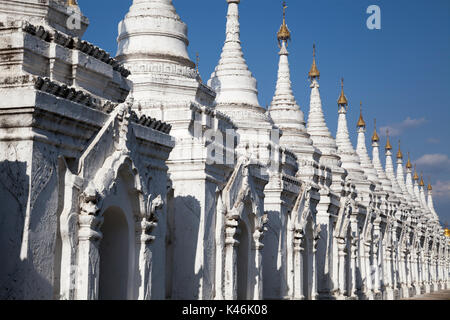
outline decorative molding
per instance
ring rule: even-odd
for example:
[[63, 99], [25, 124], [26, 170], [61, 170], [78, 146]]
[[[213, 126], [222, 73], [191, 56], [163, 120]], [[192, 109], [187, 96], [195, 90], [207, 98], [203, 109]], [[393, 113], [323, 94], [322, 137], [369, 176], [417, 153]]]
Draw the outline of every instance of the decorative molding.
[[109, 53], [98, 47], [84, 40], [77, 38], [71, 37], [55, 30], [48, 30], [41, 26], [36, 26], [24, 21], [21, 27], [24, 32], [37, 37], [49, 43], [53, 42], [68, 49], [80, 51], [94, 58], [112, 66], [113, 70], [117, 71], [126, 79], [131, 73], [128, 69], [124, 68], [117, 60], [111, 57]]

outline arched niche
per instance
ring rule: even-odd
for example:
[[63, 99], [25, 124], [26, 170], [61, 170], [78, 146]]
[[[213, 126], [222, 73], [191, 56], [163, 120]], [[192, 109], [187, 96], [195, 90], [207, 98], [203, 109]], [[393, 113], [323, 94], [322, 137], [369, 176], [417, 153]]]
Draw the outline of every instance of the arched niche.
[[137, 264], [136, 260], [139, 255], [139, 250], [136, 244], [136, 211], [139, 205], [137, 196], [130, 189], [132, 182], [131, 174], [127, 174], [127, 166], [122, 166], [111, 189], [103, 200], [103, 208], [101, 215], [103, 218], [103, 223], [100, 229], [102, 237], [99, 243], [99, 286], [98, 291], [99, 293], [98, 300], [132, 300], [137, 299], [138, 295], [136, 284]]
[[240, 220], [238, 227], [238, 233], [237, 239], [239, 243], [237, 250], [237, 300], [247, 300], [249, 297], [248, 289], [249, 285], [249, 269], [250, 247], [250, 241], [249, 230], [244, 221]]
[[303, 251], [302, 250], [303, 268], [302, 272], [303, 280], [302, 282], [303, 286], [303, 292], [305, 299], [309, 300], [312, 299], [312, 294], [313, 272], [313, 221], [308, 217], [308, 221], [304, 230]]
[[129, 298], [129, 281], [130, 267], [129, 263], [130, 259], [130, 235], [128, 223], [124, 212], [118, 207], [113, 206], [107, 209], [103, 214], [104, 220], [101, 230], [103, 237], [99, 246], [100, 263], [99, 274], [99, 300], [124, 300]]

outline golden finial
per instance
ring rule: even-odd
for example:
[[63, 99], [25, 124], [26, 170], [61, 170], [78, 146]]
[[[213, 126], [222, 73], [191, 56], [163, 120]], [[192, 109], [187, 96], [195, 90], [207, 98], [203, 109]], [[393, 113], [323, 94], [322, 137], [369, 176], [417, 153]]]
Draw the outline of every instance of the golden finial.
[[360, 103], [360, 115], [357, 125], [357, 127], [361, 128], [365, 128], [366, 126], [366, 124], [363, 118], [362, 113], [362, 100]]
[[412, 164], [410, 160], [410, 154], [408, 151], [408, 160], [406, 166], [407, 169], [411, 169], [412, 168]]
[[315, 58], [316, 56], [316, 48], [314, 43], [313, 46], [313, 63], [309, 73], [309, 77], [312, 81], [315, 78], [320, 78], [320, 73], [317, 67]]
[[283, 1], [283, 22], [277, 34], [277, 38], [279, 43], [280, 48], [281, 46], [281, 42], [291, 40], [291, 34], [286, 24], [286, 12], [287, 6], [285, 1]]
[[197, 51], [196, 56], [196, 70], [198, 74], [199, 72], [199, 63], [200, 61], [199, 54]]
[[450, 237], [450, 229], [448, 229], [448, 226], [446, 222], [444, 232], [445, 237]]
[[423, 178], [423, 173], [421, 173], [420, 181], [419, 186], [424, 187], [425, 185]]
[[419, 177], [416, 169], [416, 165], [414, 165], [414, 178], [412, 178], [416, 181], [420, 180], [419, 179]]
[[427, 187], [428, 191], [432, 191], [432, 186], [430, 180]]
[[399, 148], [397, 154], [397, 159], [403, 159], [403, 155], [401, 149], [401, 142], [399, 139]]
[[372, 138], [372, 142], [379, 142], [379, 140], [380, 140], [378, 135], [377, 132], [376, 125], [377, 127], [376, 120], [375, 118], [374, 121], [374, 132]]
[[346, 106], [348, 105], [348, 101], [344, 93], [344, 78], [342, 78], [341, 81], [341, 94], [338, 100], [338, 105], [341, 106]]
[[390, 142], [389, 135], [389, 131], [388, 129], [386, 130], [387, 140], [385, 148], [387, 150], [391, 150], [393, 149], [391, 144]]
[[78, 6], [77, 1], [75, 0], [68, 0], [67, 3], [67, 5], [72, 6]]

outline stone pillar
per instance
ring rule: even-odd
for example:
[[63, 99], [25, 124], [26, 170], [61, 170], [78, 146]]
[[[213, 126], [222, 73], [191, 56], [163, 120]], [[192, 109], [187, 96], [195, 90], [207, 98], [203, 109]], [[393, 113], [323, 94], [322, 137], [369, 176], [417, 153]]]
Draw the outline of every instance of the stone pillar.
[[417, 257], [416, 253], [414, 249], [413, 248], [410, 255], [411, 281], [413, 289], [413, 293], [412, 294], [413, 296], [418, 295], [418, 284], [417, 261]]
[[320, 299], [330, 299], [332, 295], [331, 293], [332, 289], [332, 283], [337, 284], [331, 276], [334, 272], [332, 262], [333, 264], [333, 234], [332, 219], [328, 211], [330, 206], [330, 197], [326, 194], [321, 193], [326, 190], [322, 189], [321, 192], [320, 201], [317, 207], [316, 223], [320, 228], [320, 234], [315, 255], [315, 263], [317, 271], [317, 285]]
[[401, 291], [401, 297], [404, 298], [405, 296], [405, 289], [406, 285], [405, 276], [405, 254], [404, 249], [400, 247], [399, 250], [399, 275], [400, 283], [399, 287]]
[[398, 297], [399, 296], [400, 280], [399, 275], [400, 277], [399, 270], [399, 257], [397, 235], [397, 228], [396, 224], [394, 224], [392, 232], [392, 259], [393, 279], [394, 295], [394, 299]]
[[152, 262], [152, 252], [150, 249], [150, 243], [156, 238], [148, 234], [149, 231], [157, 225], [155, 222], [148, 221], [144, 218], [140, 219], [142, 220], [136, 222], [136, 238], [138, 257], [137, 273], [136, 282], [136, 287], [138, 288], [137, 299], [140, 300], [151, 300], [151, 284]]
[[410, 296], [409, 289], [410, 291], [410, 284], [408, 268], [408, 252], [407, 248], [402, 248], [402, 260], [403, 276], [402, 287], [403, 297], [409, 298]]
[[374, 241], [374, 248], [372, 252], [373, 256], [372, 257], [373, 265], [375, 269], [374, 276], [374, 295], [376, 299], [382, 298], [381, 297], [380, 283], [379, 262], [379, 240], [375, 240], [377, 241]]
[[253, 234], [252, 255], [255, 263], [251, 265], [249, 269], [249, 275], [250, 283], [254, 281], [250, 287], [252, 291], [249, 298], [252, 300], [263, 300], [263, 278], [262, 255], [262, 250], [264, 246], [261, 241], [263, 236], [262, 230], [256, 230]]
[[237, 220], [233, 219], [227, 219], [226, 222], [225, 232], [226, 236], [225, 241], [225, 262], [224, 291], [224, 298], [227, 300], [237, 300], [237, 256], [236, 247], [238, 246], [238, 242], [235, 238], [237, 231], [238, 224]]
[[417, 286], [418, 286], [417, 290], [417, 294], [421, 295], [422, 294], [423, 280], [423, 276], [422, 261], [421, 254], [419, 246], [416, 250], [416, 255], [417, 267], [416, 265], [417, 271]]
[[357, 269], [358, 265], [357, 261], [358, 257], [358, 250], [359, 234], [357, 216], [357, 210], [354, 210], [350, 218], [351, 235], [350, 250], [350, 259], [351, 281], [351, 288], [349, 288], [349, 296], [352, 298], [357, 298], [358, 283], [357, 282]]
[[304, 246], [303, 248], [304, 241], [304, 237], [302, 233], [296, 231], [294, 238], [294, 281], [293, 286], [294, 284], [293, 300], [305, 300], [305, 295], [303, 289], [303, 258]]
[[393, 272], [393, 249], [391, 245], [387, 245], [386, 248], [386, 296], [388, 300], [394, 300], [395, 298], [395, 288]]
[[339, 267], [338, 278], [339, 298], [344, 299], [347, 294], [347, 285], [346, 287], [347, 280], [347, 276], [346, 271], [347, 267], [346, 262], [346, 258], [347, 254], [346, 249], [346, 243], [345, 239], [341, 238], [337, 238], [338, 252], [338, 269]]
[[357, 256], [358, 258], [357, 251], [358, 248], [357, 243], [357, 238], [353, 238], [351, 241], [351, 245], [350, 250], [351, 250], [350, 255], [351, 261], [350, 265], [351, 271], [351, 288], [349, 288], [349, 296], [356, 299], [357, 297], [357, 279], [356, 275], [357, 269]]
[[[425, 293], [429, 293], [431, 292], [430, 279], [430, 267], [429, 258], [430, 260], [429, 253], [427, 252], [425, 252], [424, 257], [424, 281]], [[428, 245], [427, 243], [426, 245]]]
[[373, 242], [372, 259], [373, 267], [375, 268], [374, 277], [374, 287], [373, 285], [374, 297], [376, 299], [382, 299], [381, 288], [380, 265], [379, 267], [380, 261], [380, 253], [381, 233], [381, 229], [380, 225], [377, 221], [374, 225], [373, 236]]
[[416, 289], [415, 282], [415, 277], [414, 260], [414, 256], [413, 251], [409, 250], [408, 261], [409, 279], [409, 284], [411, 293], [410, 293], [413, 297], [415, 294]]
[[98, 217], [99, 207], [96, 197], [89, 197], [81, 206], [81, 213], [79, 217], [78, 244], [78, 251], [77, 249], [78, 258], [77, 267], [78, 265], [77, 279], [75, 297], [78, 300], [94, 300], [98, 299], [99, 275], [99, 265], [100, 261], [99, 250], [99, 245], [102, 235], [99, 230], [103, 222], [103, 217]]
[[[449, 275], [450, 271], [450, 266], [449, 259], [447, 251], [447, 245], [445, 245], [444, 250], [443, 262], [444, 266], [443, 266], [445, 290], [448, 290], [450, 287], [450, 279]], [[445, 242], [447, 242], [447, 238], [445, 238]]]
[[332, 245], [331, 249], [332, 257], [332, 286], [331, 291], [333, 295], [334, 299], [339, 297], [339, 257], [338, 240], [339, 239], [334, 236], [332, 238]]
[[431, 271], [432, 279], [432, 289], [433, 291], [437, 291], [438, 290], [437, 283], [437, 256], [435, 252], [434, 252], [432, 256], [431, 265], [432, 263], [432, 273]]
[[371, 241], [367, 241], [365, 242], [364, 243], [364, 257], [363, 255], [365, 270], [365, 283], [364, 288], [365, 286], [365, 294], [368, 299], [372, 300], [374, 297], [373, 287], [372, 272], [372, 267], [370, 261], [371, 249], [372, 245]]
[[318, 272], [319, 274], [317, 267], [317, 254], [318, 250], [317, 250], [320, 238], [320, 226], [316, 226], [316, 228], [314, 231], [314, 235], [312, 253], [312, 295], [311, 300], [315, 300], [319, 299], [318, 284]]

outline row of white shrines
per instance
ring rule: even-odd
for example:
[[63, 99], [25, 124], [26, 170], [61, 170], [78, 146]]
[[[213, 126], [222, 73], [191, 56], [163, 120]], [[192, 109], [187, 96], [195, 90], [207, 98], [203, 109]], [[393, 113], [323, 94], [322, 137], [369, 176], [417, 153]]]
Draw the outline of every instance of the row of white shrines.
[[[89, 23], [73, 0], [0, 0], [0, 251], [0, 299], [396, 299], [449, 288], [449, 241], [433, 207], [432, 192], [413, 171], [409, 158], [404, 173], [403, 156], [399, 149], [395, 174], [390, 143], [386, 144], [386, 168], [380, 163], [380, 140], [376, 131], [372, 138], [373, 158], [367, 154], [363, 115], [358, 122], [358, 144], [355, 151], [350, 141], [346, 117], [348, 104], [343, 87], [339, 102], [339, 120], [336, 138], [331, 135], [324, 119], [319, 89], [319, 72], [315, 59], [310, 73], [311, 101], [307, 126], [291, 89], [287, 42], [291, 37], [285, 17], [278, 33], [280, 62], [275, 95], [268, 111], [259, 105], [255, 80], [248, 69], [241, 50], [238, 6], [241, 0], [228, 0], [226, 39], [218, 65], [207, 84], [203, 83], [187, 52], [187, 28], [178, 15], [171, 0], [135, 0], [119, 28], [117, 57], [81, 39]], [[226, 144], [222, 138], [231, 132], [239, 137]], [[278, 142], [270, 136], [276, 128], [283, 134]], [[73, 19], [78, 19], [79, 28], [73, 29]], [[213, 158], [232, 161], [209, 161]]]

